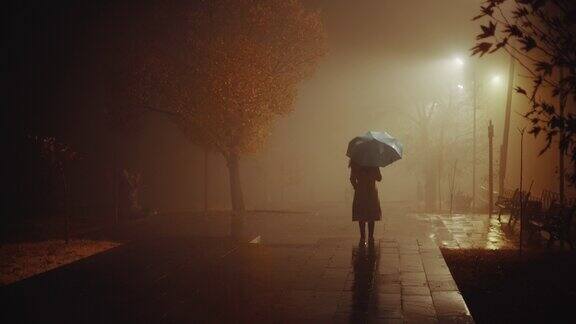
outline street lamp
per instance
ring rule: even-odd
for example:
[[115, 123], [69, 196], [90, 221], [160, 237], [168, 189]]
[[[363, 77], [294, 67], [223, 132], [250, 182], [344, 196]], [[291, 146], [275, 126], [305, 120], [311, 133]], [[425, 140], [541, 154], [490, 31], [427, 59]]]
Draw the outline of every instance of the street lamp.
[[[494, 86], [499, 86], [503, 82], [502, 78], [498, 73], [492, 76], [484, 81], [480, 80], [477, 72], [476, 64], [472, 63], [471, 70], [471, 87], [473, 102], [473, 108], [472, 152], [472, 209], [475, 210], [476, 204], [476, 175], [477, 153], [477, 122], [478, 94], [481, 83], [488, 82]], [[511, 81], [513, 74], [513, 64], [511, 64], [511, 70], [509, 74], [508, 94], [503, 144], [501, 148], [499, 186], [499, 191], [502, 192], [504, 179], [506, 170], [506, 159], [510, 114], [510, 97], [512, 84]], [[453, 65], [460, 70], [462, 68], [468, 63], [460, 57], [457, 56], [453, 58]], [[464, 90], [465, 88], [464, 84], [460, 83], [456, 85], [458, 90]]]
[[[476, 67], [473, 63], [472, 69], [473, 81], [472, 87], [473, 95], [473, 146], [472, 169], [472, 209], [474, 212], [476, 205], [476, 153], [477, 113], [477, 102], [478, 82], [476, 72]], [[457, 68], [462, 68], [465, 64], [464, 60], [459, 57], [454, 57], [454, 63]], [[458, 83], [457, 88], [461, 90], [464, 89], [464, 85]]]
[[496, 85], [500, 85], [501, 81], [501, 76], [499, 75], [495, 75], [493, 76], [492, 76], [491, 80], [492, 84]]
[[456, 57], [455, 59], [454, 57], [454, 62], [457, 67], [461, 67], [464, 66], [464, 62], [460, 57]]

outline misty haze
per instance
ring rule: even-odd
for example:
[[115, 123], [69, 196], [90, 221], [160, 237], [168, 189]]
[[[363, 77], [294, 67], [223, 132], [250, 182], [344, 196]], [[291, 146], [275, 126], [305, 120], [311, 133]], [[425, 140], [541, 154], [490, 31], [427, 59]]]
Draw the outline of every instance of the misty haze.
[[2, 52], [2, 165], [2, 211], [0, 231], [0, 298], [7, 311], [0, 316], [2, 323], [200, 322], [217, 323], [430, 323], [514, 323], [570, 321], [572, 300], [576, 291], [574, 241], [576, 134], [575, 112], [576, 88], [576, 7], [571, 0], [472, 0], [410, 1], [284, 0], [93, 1], [85, 3], [63, 0], [48, 2], [25, 0], [6, 5]]

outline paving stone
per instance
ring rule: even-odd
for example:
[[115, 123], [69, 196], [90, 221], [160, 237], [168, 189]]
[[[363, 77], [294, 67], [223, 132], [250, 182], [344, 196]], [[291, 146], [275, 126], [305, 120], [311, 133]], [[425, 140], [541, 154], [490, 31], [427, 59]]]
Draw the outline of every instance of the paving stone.
[[350, 274], [351, 276], [352, 272], [350, 269], [326, 269], [323, 274], [323, 278], [341, 278], [346, 279]]
[[432, 263], [424, 263], [424, 270], [428, 276], [439, 275], [451, 275], [450, 271], [448, 267], [445, 263], [441, 262], [436, 262]]
[[357, 308], [361, 305], [366, 306], [370, 303], [370, 299], [368, 295], [364, 296], [359, 296], [351, 291], [346, 291], [339, 297], [338, 304], [338, 313], [351, 313]]
[[436, 310], [437, 314], [440, 316], [469, 316], [470, 313], [462, 296], [459, 291], [436, 291], [432, 293], [433, 300]]
[[443, 260], [443, 256], [437, 246], [434, 246], [434, 248], [429, 250], [420, 251], [421, 256], [423, 261], [429, 260], [432, 259]]
[[436, 313], [433, 302], [432, 297], [430, 296], [407, 295], [402, 297], [402, 306], [403, 312], [406, 318], [415, 317], [415, 316], [422, 317], [436, 317]]
[[429, 280], [428, 282], [430, 290], [433, 292], [440, 291], [459, 291], [457, 286], [455, 282], [453, 280], [445, 281], [439, 281]]
[[382, 284], [377, 284], [376, 289], [377, 292], [383, 294], [400, 294], [401, 292], [401, 286], [400, 284], [392, 283], [386, 283]]
[[383, 254], [381, 252], [379, 262], [380, 265], [393, 266], [398, 266], [400, 262], [400, 255], [399, 253], [395, 253]]
[[471, 324], [475, 323], [472, 317], [470, 316], [439, 316], [438, 319], [440, 324]]
[[316, 291], [335, 291], [340, 292], [344, 290], [346, 281], [345, 278], [324, 278], [319, 281], [315, 287]]
[[373, 303], [376, 308], [380, 309], [395, 310], [401, 308], [401, 304], [402, 296], [400, 293], [382, 293], [378, 292], [380, 293], [375, 294]]
[[427, 277], [429, 281], [448, 281], [453, 280], [453, 278], [450, 272], [445, 272], [443, 273], [431, 273], [427, 274]]
[[374, 296], [374, 300], [370, 309], [370, 314], [377, 318], [403, 318], [402, 305], [401, 298], [402, 298], [400, 293], [389, 294], [387, 293], [379, 293]]
[[402, 272], [400, 275], [400, 281], [402, 286], [425, 286], [427, 285], [427, 281], [426, 276], [424, 272]]
[[300, 307], [309, 303], [313, 299], [315, 298], [315, 290], [290, 290], [279, 296], [279, 304], [285, 307]]
[[383, 238], [384, 239], [380, 239], [380, 246], [384, 247], [391, 246], [398, 246], [398, 241], [393, 239], [389, 239]]
[[399, 250], [395, 247], [391, 247], [393, 248], [381, 248], [380, 253], [381, 255], [388, 254], [399, 254]]
[[430, 290], [427, 285], [421, 286], [407, 286], [403, 285], [401, 289], [403, 297], [404, 296], [413, 295], [430, 296], [431, 294]]
[[405, 316], [404, 323], [407, 324], [432, 324], [439, 323], [438, 319], [435, 317], [426, 316], [414, 315], [410, 315], [406, 317]]
[[336, 313], [332, 318], [330, 322], [330, 323], [335, 324], [347, 324], [351, 323], [351, 319], [352, 317], [350, 313], [346, 312], [347, 313]]
[[400, 274], [398, 271], [397, 273], [387, 274], [380, 274], [376, 275], [376, 281], [379, 283], [385, 284], [387, 283], [400, 284]]
[[[502, 234], [482, 228], [486, 222], [480, 220], [468, 221], [466, 216], [453, 217], [444, 215], [414, 215], [395, 219], [396, 224], [386, 225], [393, 233], [376, 228], [385, 238], [376, 242], [373, 251], [359, 246], [356, 238], [345, 237], [348, 229], [340, 230], [326, 212], [325, 220], [319, 222], [318, 214], [296, 222], [297, 216], [284, 217], [278, 216], [273, 224], [262, 220], [250, 227], [263, 229], [261, 245], [252, 245], [229, 254], [228, 249], [212, 250], [211, 243], [197, 246], [169, 241], [150, 241], [146, 248], [138, 247], [119, 260], [131, 260], [121, 276], [107, 268], [118, 269], [121, 262], [93, 262], [86, 265], [102, 267], [108, 275], [99, 277], [100, 291], [97, 284], [86, 292], [124, 291], [124, 295], [108, 296], [110, 313], [119, 314], [131, 302], [134, 313], [126, 316], [124, 322], [145, 321], [172, 322], [246, 322], [327, 323], [331, 322], [376, 323], [436, 323], [471, 323], [472, 319], [436, 244], [443, 242], [457, 248], [459, 244], [489, 242], [486, 238], [488, 232], [496, 244], [501, 244]], [[203, 255], [210, 251], [216, 266], [210, 266]], [[106, 322], [108, 318], [95, 316], [93, 322]], [[91, 309], [91, 303], [84, 302], [85, 306], [79, 305], [78, 309]], [[156, 291], [152, 300], [146, 293]], [[68, 291], [85, 291], [77, 287]], [[54, 276], [54, 282], [65, 277]], [[81, 278], [72, 282], [85, 283]], [[344, 233], [341, 237], [333, 233]]]
[[404, 322], [405, 321], [401, 318], [369, 318], [368, 323], [387, 324], [403, 324]]
[[389, 274], [393, 275], [394, 274], [398, 274], [400, 271], [400, 267], [388, 266], [384, 266], [380, 265], [378, 269], [378, 272], [381, 274]]
[[400, 272], [423, 272], [424, 270], [419, 254], [409, 255], [411, 254], [405, 254], [400, 256], [400, 266], [399, 268]]

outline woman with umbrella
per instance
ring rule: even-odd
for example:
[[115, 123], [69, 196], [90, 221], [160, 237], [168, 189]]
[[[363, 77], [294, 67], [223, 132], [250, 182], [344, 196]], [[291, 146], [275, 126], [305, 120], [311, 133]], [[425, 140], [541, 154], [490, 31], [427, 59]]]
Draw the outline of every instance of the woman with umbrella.
[[368, 223], [369, 233], [369, 240], [374, 240], [374, 231], [375, 221], [381, 220], [381, 210], [376, 183], [382, 180], [382, 177], [379, 168], [386, 166], [401, 158], [402, 154], [402, 144], [397, 140], [385, 132], [374, 132], [370, 131], [364, 135], [355, 138], [348, 144], [347, 156], [350, 157], [349, 165], [350, 171], [350, 181], [355, 191], [354, 196], [352, 210], [352, 217], [353, 221], [358, 221], [359, 225], [361, 241], [365, 241], [366, 235], [366, 223]]
[[350, 181], [355, 191], [354, 196], [352, 210], [352, 217], [353, 221], [358, 221], [360, 232], [360, 239], [364, 242], [366, 235], [366, 223], [368, 223], [369, 231], [369, 239], [373, 240], [375, 221], [381, 220], [381, 211], [378, 193], [375, 183], [377, 181], [381, 181], [382, 177], [378, 167], [362, 166], [350, 159], [349, 165], [350, 169]]

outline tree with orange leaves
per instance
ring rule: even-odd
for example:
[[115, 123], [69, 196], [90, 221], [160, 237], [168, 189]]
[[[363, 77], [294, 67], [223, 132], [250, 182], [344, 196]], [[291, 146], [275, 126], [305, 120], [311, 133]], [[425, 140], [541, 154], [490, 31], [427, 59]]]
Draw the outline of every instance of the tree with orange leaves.
[[110, 111], [115, 120], [126, 121], [146, 111], [153, 111], [167, 114], [193, 143], [222, 154], [227, 161], [233, 210], [238, 213], [244, 210], [239, 164], [242, 156], [256, 151], [263, 146], [270, 132], [273, 120], [292, 111], [300, 81], [311, 75], [326, 50], [324, 33], [319, 12], [305, 9], [298, 0], [218, 0], [202, 2], [192, 9], [174, 12], [174, 8], [155, 8], [154, 20], [150, 24], [166, 31], [157, 33], [135, 59], [128, 63], [131, 67], [125, 94], [132, 98], [132, 103]]

